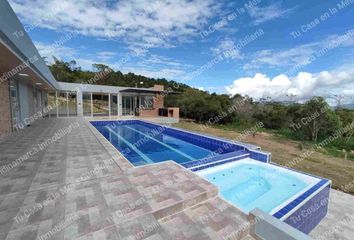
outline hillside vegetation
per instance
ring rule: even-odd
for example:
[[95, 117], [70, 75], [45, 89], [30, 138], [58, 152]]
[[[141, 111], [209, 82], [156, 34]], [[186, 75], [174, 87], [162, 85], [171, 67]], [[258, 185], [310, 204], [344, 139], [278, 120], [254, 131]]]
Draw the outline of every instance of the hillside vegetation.
[[151, 87], [155, 84], [162, 84], [167, 88], [181, 94], [165, 96], [165, 106], [178, 106], [181, 110], [181, 117], [189, 119], [201, 124], [205, 128], [212, 126], [228, 130], [243, 130], [252, 129], [262, 123], [263, 128], [257, 130], [274, 133], [283, 138], [295, 140], [300, 142], [298, 147], [302, 149], [309, 145], [319, 145], [316, 149], [330, 155], [354, 161], [354, 111], [338, 107], [333, 110], [322, 97], [314, 97], [304, 104], [275, 102], [270, 99], [263, 99], [256, 101], [246, 96], [237, 95], [232, 97], [198, 90], [187, 85], [164, 79], [154, 79], [131, 73], [125, 74], [119, 71], [114, 71], [108, 66], [101, 64], [93, 64], [93, 71], [82, 70], [74, 61], [66, 62], [55, 59], [55, 63], [49, 66], [53, 74], [58, 81], [84, 83], [93, 78], [97, 72], [110, 70], [110, 73], [93, 84], [134, 87]]

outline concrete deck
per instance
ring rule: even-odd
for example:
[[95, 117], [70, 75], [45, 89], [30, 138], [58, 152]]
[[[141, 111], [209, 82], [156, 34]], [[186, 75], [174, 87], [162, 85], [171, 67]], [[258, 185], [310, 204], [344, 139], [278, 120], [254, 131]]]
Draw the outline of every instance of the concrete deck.
[[71, 118], [69, 119], [43, 119], [20, 132], [12, 135], [0, 144], [0, 239], [14, 240], [51, 239], [161, 239], [250, 239], [247, 216], [221, 199], [217, 197], [218, 190], [211, 184], [173, 162], [169, 162], [136, 168], [132, 167], [126, 160], [83, 119]]

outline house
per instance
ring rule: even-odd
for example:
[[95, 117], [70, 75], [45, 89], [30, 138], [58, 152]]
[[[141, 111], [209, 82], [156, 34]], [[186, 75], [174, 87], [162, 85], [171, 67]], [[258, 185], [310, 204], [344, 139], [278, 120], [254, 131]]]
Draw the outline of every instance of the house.
[[71, 116], [88, 117], [114, 117], [131, 116], [148, 117], [167, 116], [175, 118], [179, 118], [179, 108], [164, 109], [164, 95], [169, 94], [162, 85], [157, 85], [152, 88], [132, 88], [94, 85], [95, 82], [110, 73], [106, 72], [97, 73], [95, 77], [88, 82], [83, 84], [57, 82], [7, 1], [0, 1], [0, 8], [0, 111], [1, 115], [0, 122], [0, 136], [5, 135], [29, 125], [39, 118], [46, 117], [67, 117]]
[[[179, 108], [164, 108], [164, 95], [172, 93], [159, 84], [149, 88], [136, 88], [95, 85], [96, 81], [109, 74], [109, 70], [100, 72], [86, 83], [68, 83], [56, 81], [6, 0], [1, 0], [0, 5], [0, 136], [11, 135], [0, 142], [0, 195], [1, 199], [0, 220], [0, 239], [89, 239], [233, 239], [240, 240], [263, 239], [312, 239], [306, 235], [327, 215], [330, 187], [330, 181], [302, 174], [308, 185], [303, 186], [303, 191], [283, 202], [285, 188], [296, 187], [296, 184], [288, 184], [271, 192], [272, 185], [256, 175], [262, 168], [257, 168], [257, 164], [266, 164], [272, 170], [261, 175], [274, 177], [274, 169], [282, 168], [271, 163], [271, 154], [261, 151], [258, 147], [169, 127], [154, 124], [147, 121], [89, 121], [85, 118], [119, 118], [136, 116], [153, 118], [157, 116], [179, 118]], [[264, 194], [267, 203], [272, 203], [269, 197], [278, 196], [281, 203], [274, 208], [274, 215], [257, 208], [248, 213], [239, 209], [231, 202], [224, 200], [219, 193], [219, 188], [204, 176], [203, 171], [219, 167], [225, 172], [217, 176], [219, 182], [232, 190], [241, 187], [238, 192], [232, 192], [232, 197], [238, 199], [244, 194], [255, 198]], [[252, 176], [250, 181], [225, 166], [242, 160], [255, 161], [245, 167], [247, 174]], [[287, 178], [293, 179], [302, 173], [295, 171], [291, 174], [289, 169], [281, 169], [283, 178], [273, 178], [278, 182]], [[127, 153], [146, 161], [128, 161]], [[229, 186], [233, 179], [242, 182], [239, 186]], [[349, 214], [352, 209], [344, 208]], [[119, 135], [119, 125], [123, 130]]]

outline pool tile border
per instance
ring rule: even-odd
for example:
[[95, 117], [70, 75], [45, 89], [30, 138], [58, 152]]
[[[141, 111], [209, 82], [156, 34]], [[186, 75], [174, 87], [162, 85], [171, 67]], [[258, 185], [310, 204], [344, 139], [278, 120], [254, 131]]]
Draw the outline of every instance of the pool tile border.
[[[172, 130], [176, 130], [177, 131], [195, 135], [200, 136], [204, 138], [208, 138], [226, 143], [230, 143], [236, 145], [238, 145], [242, 147], [247, 149], [260, 150], [260, 147], [252, 144], [247, 144], [240, 142], [232, 142], [228, 139], [214, 136], [206, 134], [202, 134], [195, 131], [191, 131], [174, 127], [170, 126], [167, 126], [163, 125], [163, 126]], [[146, 120], [136, 120], [138, 121], [152, 125], [158, 126], [162, 126], [162, 125]]]
[[215, 156], [210, 158], [206, 158], [198, 160], [188, 162], [180, 164], [186, 168], [193, 168], [199, 166], [204, 165], [215, 162], [220, 161], [231, 159], [236, 158], [234, 157], [239, 157], [243, 156], [248, 157], [249, 155], [250, 154], [246, 151], [242, 150], [241, 151], [237, 151], [221, 155], [217, 155]]
[[232, 162], [241, 160], [249, 157], [249, 155], [245, 155], [241, 156], [226, 160], [223, 160], [211, 163], [211, 164], [202, 165], [198, 167], [190, 168], [191, 171], [195, 172], [206, 169], [220, 165], [221, 165]]
[[284, 220], [288, 218], [293, 213], [298, 209], [305, 205], [307, 201], [308, 201], [320, 191], [326, 187], [331, 185], [331, 181], [330, 181], [326, 179], [321, 179], [319, 182], [299, 196], [287, 205], [272, 215], [280, 220]]
[[[233, 159], [239, 159], [229, 157], [229, 155], [236, 154], [236, 152], [245, 151], [249, 154], [249, 156], [255, 160], [267, 163], [271, 162], [271, 153], [263, 151], [260, 151], [258, 146], [252, 145], [249, 146], [241, 143], [236, 143], [226, 139], [211, 137], [213, 136], [203, 135], [198, 133], [163, 125], [158, 124], [154, 123], [144, 120], [138, 120], [135, 119], [131, 120], [98, 120], [90, 121], [91, 125], [98, 131], [94, 126], [100, 126], [109, 124], [113, 122], [117, 124], [124, 123], [132, 124], [137, 123], [148, 126], [160, 127], [164, 128], [169, 135], [174, 136], [187, 141], [198, 146], [202, 147], [207, 148], [212, 145], [214, 147], [216, 146], [223, 151], [228, 151], [221, 155], [209, 159], [206, 163], [218, 162], [219, 165], [221, 162], [225, 163], [229, 162]], [[185, 163], [187, 165], [181, 164], [181, 165], [187, 168], [196, 167], [200, 165], [205, 165], [205, 162], [203, 160], [197, 160], [193, 163], [189, 162]], [[224, 154], [225, 154], [226, 159], [222, 159]], [[190, 163], [194, 166], [189, 166]]]
[[[189, 131], [177, 128], [167, 126], [163, 126], [164, 127], [171, 130], [178, 132], [182, 132], [191, 137], [196, 136], [200, 139], [211, 139], [214, 144], [218, 142], [224, 144], [233, 145], [242, 148], [238, 148], [234, 151], [229, 153], [225, 153], [225, 154], [229, 154], [234, 153], [238, 151], [247, 151], [252, 159], [267, 163], [271, 162], [271, 154], [270, 152], [262, 151], [261, 152], [260, 147], [253, 145], [249, 145], [237, 142], [237, 143], [231, 141], [227, 139], [212, 137], [214, 136], [205, 135], [197, 133], [198, 132]], [[161, 125], [154, 123], [149, 122], [145, 120], [136, 120], [145, 123], [148, 125], [159, 126], [161, 126]], [[212, 160], [216, 161], [215, 162], [220, 160], [219, 157]]]
[[[332, 182], [330, 180], [323, 178], [304, 172], [274, 163], [271, 162], [270, 164], [277, 166], [296, 172], [315, 178], [319, 179], [319, 182], [303, 193], [295, 199], [282, 208], [277, 211], [273, 216], [306, 234], [309, 234], [319, 223], [326, 215], [328, 210], [329, 200], [329, 196]], [[328, 192], [327, 196], [322, 196], [325, 191], [329, 191]], [[305, 213], [310, 210], [311, 214]], [[313, 209], [318, 209], [320, 210], [313, 211]]]
[[302, 205], [297, 208], [289, 216], [282, 220], [283, 221], [306, 234], [309, 234], [320, 222], [327, 214], [328, 210], [330, 192], [331, 188], [331, 184], [326, 184], [307, 199], [307, 201], [304, 201]]
[[[315, 198], [317, 194], [327, 187], [331, 188], [331, 181], [327, 179], [318, 176], [294, 169], [293, 169], [274, 163], [271, 162], [270, 164], [277, 166], [296, 172], [315, 178], [319, 179], [319, 182], [303, 193], [295, 199], [285, 206], [272, 215], [273, 216], [283, 221], [285, 221], [291, 218], [297, 210], [302, 208], [304, 206], [310, 201], [314, 198]], [[328, 208], [328, 201], [326, 207]], [[310, 229], [312, 230], [315, 226], [314, 226]], [[290, 224], [291, 226], [291, 223], [287, 223]], [[296, 227], [295, 224], [294, 227]]]

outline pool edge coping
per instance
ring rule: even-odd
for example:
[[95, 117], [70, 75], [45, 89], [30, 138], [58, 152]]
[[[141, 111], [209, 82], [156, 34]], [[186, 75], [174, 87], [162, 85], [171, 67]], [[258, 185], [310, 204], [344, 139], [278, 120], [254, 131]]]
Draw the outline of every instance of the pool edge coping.
[[[136, 167], [107, 139], [91, 124], [91, 122], [102, 121], [108, 121], [106, 120], [98, 120], [90, 121], [92, 120], [84, 119], [87, 121], [85, 121], [91, 131], [95, 136], [96, 138], [110, 155], [112, 158], [116, 163], [124, 172], [131, 168], [132, 168]], [[121, 161], [124, 160], [124, 164], [129, 166], [122, 167], [119, 163], [119, 161]], [[115, 120], [109, 120], [112, 121], [117, 121]], [[110, 148], [107, 147], [110, 146]]]

